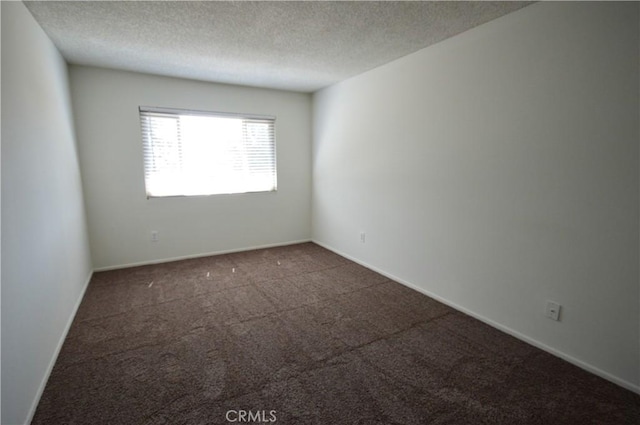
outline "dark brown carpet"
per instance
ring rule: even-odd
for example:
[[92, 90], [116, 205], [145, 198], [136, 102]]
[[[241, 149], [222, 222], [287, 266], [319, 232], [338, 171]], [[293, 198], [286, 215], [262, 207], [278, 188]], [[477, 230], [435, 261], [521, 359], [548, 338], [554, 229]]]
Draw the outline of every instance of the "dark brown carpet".
[[[94, 274], [41, 399], [32, 424], [99, 424], [122, 425], [197, 424], [262, 423], [275, 419], [280, 424], [636, 424], [640, 423], [640, 397], [503, 333], [318, 246], [310, 243]], [[238, 421], [239, 410], [250, 411], [244, 422]]]

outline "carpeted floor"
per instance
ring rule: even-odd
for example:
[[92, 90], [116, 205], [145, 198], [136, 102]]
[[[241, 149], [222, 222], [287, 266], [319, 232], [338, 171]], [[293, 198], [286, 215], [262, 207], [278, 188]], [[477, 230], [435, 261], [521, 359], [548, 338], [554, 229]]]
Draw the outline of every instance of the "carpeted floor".
[[310, 243], [99, 273], [94, 275], [41, 399], [32, 424], [130, 425], [262, 423], [295, 424], [640, 424], [640, 397], [503, 333], [318, 246]]

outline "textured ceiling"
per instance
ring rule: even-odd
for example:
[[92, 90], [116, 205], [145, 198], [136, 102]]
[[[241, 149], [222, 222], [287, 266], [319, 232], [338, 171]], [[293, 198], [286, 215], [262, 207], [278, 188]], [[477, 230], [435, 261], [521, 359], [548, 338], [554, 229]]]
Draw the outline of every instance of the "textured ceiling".
[[310, 92], [366, 71], [530, 4], [523, 2], [292, 2], [247, 2], [121, 1], [113, 2], [91, 1], [45, 1], [24, 3], [69, 63], [97, 66], [209, 81]]

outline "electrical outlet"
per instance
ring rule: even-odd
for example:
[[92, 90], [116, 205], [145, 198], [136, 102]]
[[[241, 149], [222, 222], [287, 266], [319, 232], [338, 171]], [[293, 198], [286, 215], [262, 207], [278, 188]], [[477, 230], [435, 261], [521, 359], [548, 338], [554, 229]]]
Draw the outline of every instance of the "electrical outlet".
[[545, 312], [546, 317], [556, 321], [559, 321], [560, 315], [561, 305], [555, 302], [551, 301], [547, 301], [546, 306], [546, 314]]
[[158, 231], [154, 231], [156, 230], [152, 231], [151, 232], [151, 241], [154, 242], [158, 242], [159, 238], [159, 234]]
[[365, 243], [366, 237], [366, 236], [365, 232], [360, 232], [360, 241], [361, 243]]

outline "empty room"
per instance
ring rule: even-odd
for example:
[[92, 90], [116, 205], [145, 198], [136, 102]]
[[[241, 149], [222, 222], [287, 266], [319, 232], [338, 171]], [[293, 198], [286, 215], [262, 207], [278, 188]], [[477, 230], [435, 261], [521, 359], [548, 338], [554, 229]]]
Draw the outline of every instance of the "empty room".
[[199, 1], [1, 1], [1, 425], [48, 424], [134, 425], [275, 423], [288, 424], [640, 424], [640, 4], [635, 2], [589, 2]]

